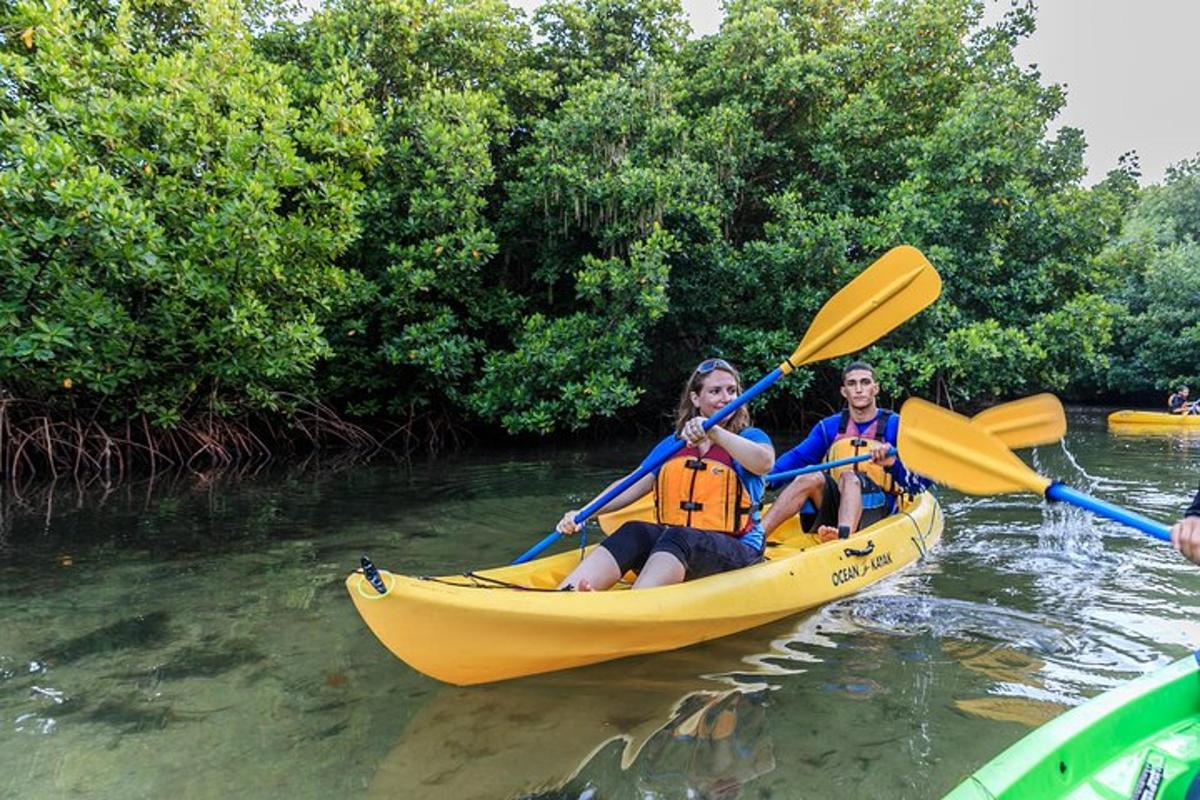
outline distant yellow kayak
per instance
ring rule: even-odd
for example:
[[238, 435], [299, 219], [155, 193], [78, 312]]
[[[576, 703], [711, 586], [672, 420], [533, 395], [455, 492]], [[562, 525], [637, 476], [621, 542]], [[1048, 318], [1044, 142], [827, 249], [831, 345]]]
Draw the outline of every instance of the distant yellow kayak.
[[1195, 428], [1200, 429], [1200, 414], [1189, 415], [1173, 414], [1165, 412], [1121, 410], [1111, 413], [1108, 417], [1108, 424], [1110, 428], [1122, 428], [1136, 426], [1170, 427], [1181, 428]]
[[820, 544], [793, 521], [775, 531], [764, 561], [753, 566], [671, 586], [629, 592], [624, 582], [605, 592], [561, 592], [552, 590], [580, 560], [580, 551], [570, 551], [521, 564], [441, 577], [406, 576], [379, 570], [387, 592], [380, 596], [359, 572], [352, 573], [345, 583], [356, 608], [372, 632], [393, 654], [422, 673], [451, 684], [468, 685], [557, 670], [633, 655], [675, 649], [761, 625], [859, 591], [923, 556], [939, 539], [944, 525], [940, 505], [930, 492], [902, 504], [902, 510], [847, 539]]

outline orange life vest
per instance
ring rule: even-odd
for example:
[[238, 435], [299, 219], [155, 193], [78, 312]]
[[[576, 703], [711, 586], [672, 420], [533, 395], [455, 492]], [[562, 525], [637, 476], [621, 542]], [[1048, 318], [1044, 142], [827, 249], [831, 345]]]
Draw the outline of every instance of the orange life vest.
[[730, 453], [714, 443], [702, 457], [696, 446], [688, 445], [663, 464], [659, 471], [655, 486], [656, 519], [658, 523], [724, 533], [739, 537], [745, 534], [754, 524], [753, 513], [758, 507], [751, 502], [749, 492], [737, 476]]
[[[842, 411], [838, 433], [825, 456], [825, 461], [834, 461], [854, 457], [868, 453], [872, 446], [885, 443], [886, 428], [893, 411], [881, 410], [875, 420], [865, 429], [856, 434], [848, 433], [850, 416], [848, 411]], [[883, 467], [868, 460], [834, 468], [829, 471], [831, 478], [835, 479], [845, 471], [851, 470], [865, 474], [878, 486], [886, 492], [894, 494], [903, 493], [896, 486], [892, 475]]]

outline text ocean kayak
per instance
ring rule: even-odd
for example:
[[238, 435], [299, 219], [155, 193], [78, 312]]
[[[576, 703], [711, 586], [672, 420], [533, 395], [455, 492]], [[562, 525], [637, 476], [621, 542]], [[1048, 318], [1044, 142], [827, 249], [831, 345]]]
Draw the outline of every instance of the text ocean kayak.
[[1097, 800], [1115, 798], [1146, 800], [1200, 800], [1200, 664], [1191, 656], [1168, 667], [1103, 694], [1040, 727], [984, 766], [949, 794], [944, 800], [1037, 800], [1055, 798], [1066, 800]]
[[435, 578], [400, 575], [380, 570], [387, 594], [378, 594], [359, 571], [351, 574], [345, 583], [356, 608], [372, 632], [393, 654], [424, 674], [451, 684], [469, 685], [568, 668], [638, 654], [675, 649], [761, 625], [856, 592], [923, 556], [939, 540], [943, 526], [941, 509], [932, 493], [926, 492], [903, 504], [902, 510], [848, 539], [819, 544], [794, 521], [778, 529], [760, 564], [676, 585], [631, 592], [623, 583], [605, 592], [561, 592], [552, 590], [581, 559], [578, 549], [521, 564]]

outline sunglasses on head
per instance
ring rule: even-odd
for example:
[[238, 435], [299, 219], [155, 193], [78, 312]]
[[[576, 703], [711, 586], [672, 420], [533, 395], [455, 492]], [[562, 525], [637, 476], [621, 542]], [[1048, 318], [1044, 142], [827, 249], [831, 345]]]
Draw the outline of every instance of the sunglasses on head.
[[736, 370], [725, 360], [721, 358], [711, 358], [703, 361], [695, 368], [695, 374], [704, 375], [718, 368], [731, 373], [736, 374]]

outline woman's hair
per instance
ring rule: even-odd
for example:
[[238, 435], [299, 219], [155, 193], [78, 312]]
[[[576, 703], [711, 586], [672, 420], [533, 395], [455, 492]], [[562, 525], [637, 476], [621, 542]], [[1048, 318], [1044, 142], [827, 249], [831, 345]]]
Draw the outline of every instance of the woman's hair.
[[[684, 386], [675, 415], [675, 434], [680, 435], [687, 421], [699, 414], [698, 410], [692, 403], [690, 394], [699, 392], [705, 379], [715, 371], [719, 370], [728, 373], [734, 378], [739, 396], [742, 394], [743, 388], [738, 371], [730, 364], [722, 359], [706, 359], [694, 370]], [[751, 425], [751, 418], [747, 405], [742, 405], [719, 425], [733, 433], [739, 433]]]

